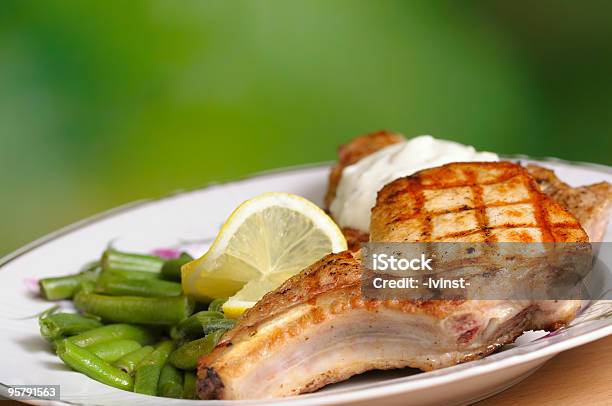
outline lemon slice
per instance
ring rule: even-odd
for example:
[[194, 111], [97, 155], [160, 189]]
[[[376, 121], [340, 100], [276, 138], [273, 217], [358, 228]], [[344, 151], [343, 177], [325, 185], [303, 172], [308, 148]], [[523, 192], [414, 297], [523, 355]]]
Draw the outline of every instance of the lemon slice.
[[341, 231], [329, 216], [313, 203], [299, 196], [287, 193], [265, 193], [241, 204], [227, 219], [207, 253], [182, 267], [183, 293], [198, 300], [205, 301], [217, 298], [231, 297], [222, 307], [227, 316], [235, 318], [251, 307], [266, 293], [274, 289], [287, 279], [327, 254], [347, 250], [346, 241]]

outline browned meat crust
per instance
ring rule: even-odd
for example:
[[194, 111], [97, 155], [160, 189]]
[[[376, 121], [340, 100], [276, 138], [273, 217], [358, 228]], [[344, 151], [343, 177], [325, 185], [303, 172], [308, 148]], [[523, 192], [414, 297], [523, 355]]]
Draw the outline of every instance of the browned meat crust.
[[376, 205], [372, 211], [370, 237], [372, 241], [469, 241], [564, 242], [568, 241], [577, 242], [588, 241], [588, 237], [575, 217], [539, 189], [536, 182], [522, 166], [509, 162], [489, 162], [471, 163], [449, 164], [419, 172], [411, 176], [398, 179], [386, 185], [378, 194]]
[[342, 227], [342, 232], [347, 241], [348, 250], [353, 252], [357, 252], [361, 247], [362, 243], [368, 242], [369, 238], [369, 234], [352, 228], [346, 227]]
[[350, 252], [346, 251], [341, 253], [326, 256], [285, 282], [275, 290], [267, 294], [252, 308], [246, 311], [240, 319], [240, 323], [223, 337], [222, 344], [229, 341], [243, 329], [250, 327], [260, 322], [265, 318], [272, 317], [293, 305], [307, 300], [331, 289], [338, 289], [348, 286], [354, 286], [360, 284], [361, 269], [360, 264]]
[[535, 179], [542, 191], [551, 197], [568, 210], [577, 218], [589, 236], [590, 241], [602, 241], [606, 231], [612, 207], [612, 186], [607, 182], [603, 182], [574, 188], [570, 186], [558, 179], [552, 170], [531, 164], [526, 166], [527, 170]]

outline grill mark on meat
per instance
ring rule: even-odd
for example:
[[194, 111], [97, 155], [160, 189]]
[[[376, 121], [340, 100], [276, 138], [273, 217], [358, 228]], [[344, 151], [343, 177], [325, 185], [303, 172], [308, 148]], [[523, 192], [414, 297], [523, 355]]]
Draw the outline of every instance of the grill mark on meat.
[[535, 181], [532, 177], [528, 183], [526, 184], [530, 198], [533, 202], [534, 212], [534, 216], [537, 224], [541, 230], [543, 242], [550, 242], [555, 240], [552, 234], [549, 220], [546, 213], [543, 209], [543, 194], [539, 189]]
[[413, 182], [409, 182], [409, 185], [412, 185], [412, 192], [414, 193], [416, 202], [415, 207], [415, 216], [419, 216], [419, 214], [424, 213], [422, 225], [422, 233], [421, 235], [423, 239], [431, 239], [432, 229], [431, 218], [428, 214], [425, 208], [425, 198], [420, 180], [420, 178], [416, 177]]
[[[475, 205], [474, 207], [467, 206], [465, 205], [455, 209], [435, 210], [428, 211], [429, 214], [434, 215], [451, 214], [460, 213], [464, 211], [471, 210], [483, 210], [483, 212], [486, 208], [499, 207], [503, 207], [508, 206], [508, 202], [503, 202], [499, 201], [501, 202], [487, 203], [486, 205], [482, 204]], [[391, 224], [400, 220], [405, 220], [413, 216], [409, 214], [400, 214], [387, 224]], [[513, 200], [512, 205], [524, 204], [531, 203], [531, 199], [526, 199], [522, 200], [514, 201]], [[385, 203], [391, 203], [394, 201], [391, 200]]]
[[[441, 190], [467, 186], [470, 187], [477, 186], [487, 186], [505, 182], [520, 174], [515, 167], [513, 168], [493, 180], [487, 181], [479, 181], [477, 182], [473, 179], [464, 180], [453, 182], [431, 181], [428, 179], [428, 184], [422, 184], [421, 186], [423, 190]], [[466, 163], [490, 166], [489, 163], [494, 165], [501, 163], [503, 164], [518, 165], [513, 163], [505, 161], [501, 161], [499, 162], [470, 162]], [[404, 178], [418, 177], [420, 173], [430, 170], [426, 169]], [[455, 164], [448, 164], [443, 166], [454, 165]], [[443, 167], [438, 167], [433, 169], [438, 169]]]
[[448, 233], [443, 236], [437, 238], [433, 240], [439, 242], [444, 239], [447, 238], [465, 237], [481, 233], [484, 231], [488, 234], [486, 241], [493, 242], [496, 238], [490, 235], [490, 231], [494, 229], [496, 230], [501, 229], [510, 229], [520, 227], [530, 228], [534, 228], [537, 226], [532, 223], [525, 223], [523, 224], [504, 224], [493, 227], [486, 226], [480, 227], [471, 231], [464, 231], [452, 233]]
[[479, 229], [484, 232], [484, 241], [491, 241], [495, 239], [495, 238], [491, 236], [490, 227], [488, 227], [488, 219], [485, 212], [486, 208], [484, 201], [483, 194], [483, 190], [481, 186], [477, 184], [477, 177], [474, 171], [468, 170], [466, 172], [468, 176], [468, 182], [472, 184], [471, 187], [472, 197], [475, 207], [475, 211], [478, 228]]
[[[397, 179], [384, 187], [379, 193], [376, 206], [373, 210], [373, 223], [379, 221], [397, 231], [407, 226], [412, 221], [418, 221], [424, 226], [417, 239], [413, 233], [409, 239], [403, 239], [399, 241], [444, 241], [445, 237], [454, 239], [482, 234], [482, 241], [495, 241], [499, 240], [496, 230], [518, 228], [514, 236], [521, 242], [533, 241], [528, 232], [519, 228], [532, 228], [540, 231], [542, 243], [565, 239], [569, 234], [567, 229], [582, 230], [578, 221], [558, 221], [553, 225], [547, 215], [547, 211], [552, 210], [557, 213], [563, 209], [539, 190], [536, 182], [521, 165], [508, 162], [486, 163], [455, 163], [422, 171], [410, 176]], [[467, 191], [460, 188], [468, 188], [471, 194], [471, 202], [469, 206], [464, 204], [455, 208], [427, 211], [424, 190], [443, 191], [450, 189], [456, 189], [459, 196], [465, 198]], [[467, 211], [474, 211], [476, 223], [459, 231], [449, 230], [435, 236], [433, 228], [433, 218]], [[520, 192], [527, 194], [528, 198], [520, 198], [491, 204], [484, 200], [484, 186], [496, 187], [503, 191], [506, 184], [514, 178], [517, 179], [506, 193], [514, 193], [519, 197]], [[493, 225], [486, 209], [506, 207], [509, 213], [502, 213], [507, 222], [496, 221]], [[518, 209], [519, 204], [528, 205], [533, 212], [534, 222], [518, 222], [511, 219], [527, 213]], [[492, 169], [491, 174], [478, 179], [478, 171], [484, 171]], [[377, 239], [377, 230], [381, 229], [379, 222], [372, 230], [372, 238]], [[410, 206], [410, 201], [415, 210], [399, 210], [403, 206]], [[554, 232], [558, 233], [558, 238], [554, 237]]]

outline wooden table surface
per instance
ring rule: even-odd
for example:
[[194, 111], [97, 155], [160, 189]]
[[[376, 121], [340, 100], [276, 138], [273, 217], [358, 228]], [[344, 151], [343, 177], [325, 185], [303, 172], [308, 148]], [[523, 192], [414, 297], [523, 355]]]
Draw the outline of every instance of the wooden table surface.
[[558, 406], [573, 405], [587, 406], [612, 405], [612, 335], [602, 339], [562, 353], [554, 357], [532, 375], [520, 383], [499, 394], [477, 403], [476, 406], [500, 406], [519, 405]]
[[[475, 406], [508, 406], [513, 405], [556, 406], [574, 405], [585, 406], [607, 406], [612, 405], [612, 335], [592, 343], [561, 353], [549, 361], [545, 365], [524, 381], [497, 395], [475, 404]], [[13, 401], [4, 401], [0, 405], [22, 405], [21, 403]]]

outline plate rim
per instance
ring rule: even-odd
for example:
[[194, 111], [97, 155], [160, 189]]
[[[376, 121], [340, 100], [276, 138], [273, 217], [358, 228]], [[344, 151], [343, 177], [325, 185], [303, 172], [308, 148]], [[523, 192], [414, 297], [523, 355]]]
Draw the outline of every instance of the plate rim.
[[[155, 197], [140, 199], [116, 206], [74, 222], [42, 236], [0, 258], [0, 271], [16, 259], [52, 241], [72, 232], [133, 209], [194, 192], [205, 190], [212, 187], [236, 183], [304, 170], [328, 167], [336, 161], [324, 161], [276, 168], [259, 171], [222, 181], [212, 181], [196, 187], [180, 189]], [[440, 374], [428, 377], [419, 382], [413, 382], [417, 391], [443, 383], [449, 374], [462, 373], [461, 379], [467, 379], [486, 374], [494, 370], [507, 368], [543, 358], [549, 358], [566, 350], [580, 346], [612, 334], [612, 320], [610, 324], [599, 326], [583, 334], [553, 343], [545, 347], [523, 353], [518, 353], [499, 360], [493, 360], [489, 363], [477, 365], [463, 364], [439, 370]], [[290, 401], [294, 405], [309, 404], [313, 401], [327, 405], [354, 400], [364, 401], [384, 395], [388, 396], [404, 392], [405, 388], [411, 377], [403, 377], [387, 382], [373, 383], [359, 389], [344, 388], [334, 393], [317, 393], [274, 399], [266, 399], [265, 404], [278, 404]], [[612, 175], [612, 166], [598, 163], [575, 161], [552, 157], [535, 157], [522, 154], [500, 154], [500, 158], [519, 161], [524, 160], [586, 168]], [[64, 400], [50, 401], [42, 398], [26, 400], [26, 403], [43, 401], [49, 404], [66, 405], [84, 405], [86, 404]], [[261, 404], [262, 400], [253, 400], [241, 401], [241, 404]], [[220, 405], [234, 405], [234, 400], [214, 402]], [[5, 383], [0, 382], [0, 387], [9, 388]], [[382, 387], [386, 388], [384, 394], [378, 393]], [[521, 362], [514, 361], [521, 356]], [[459, 372], [456, 367], [461, 367]]]

